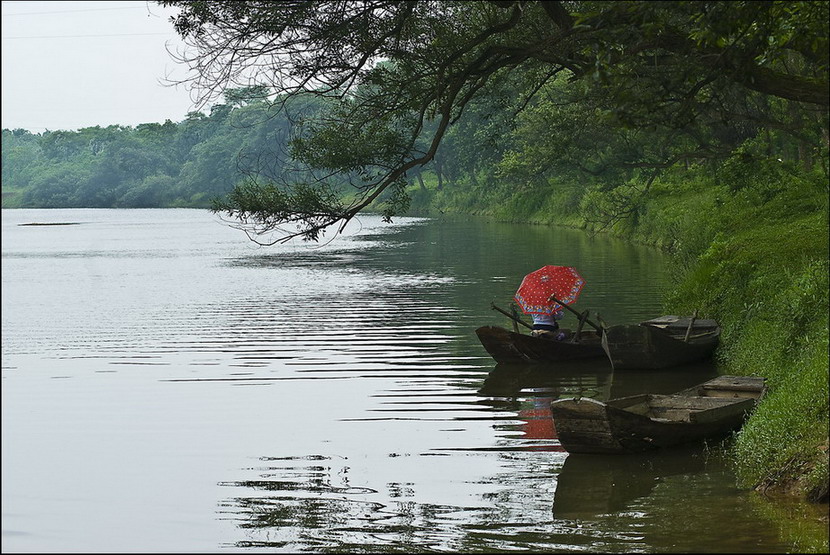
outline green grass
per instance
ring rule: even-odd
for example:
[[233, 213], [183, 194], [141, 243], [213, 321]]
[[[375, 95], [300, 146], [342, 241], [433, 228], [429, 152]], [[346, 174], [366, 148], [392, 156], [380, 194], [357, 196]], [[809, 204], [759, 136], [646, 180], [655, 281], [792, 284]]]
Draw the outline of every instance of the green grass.
[[666, 300], [668, 311], [699, 309], [719, 320], [723, 328], [722, 346], [717, 354], [725, 373], [766, 376], [770, 391], [737, 437], [733, 454], [740, 486], [747, 487], [794, 489], [807, 498], [826, 498], [828, 479], [827, 451], [828, 425], [828, 288], [828, 235], [826, 195], [815, 178], [794, 179], [770, 193], [768, 182], [758, 175], [764, 194], [746, 188], [724, 200], [716, 186], [708, 189], [719, 196], [719, 210], [707, 213], [702, 223], [718, 230], [704, 251], [691, 253], [693, 260], [679, 285]]

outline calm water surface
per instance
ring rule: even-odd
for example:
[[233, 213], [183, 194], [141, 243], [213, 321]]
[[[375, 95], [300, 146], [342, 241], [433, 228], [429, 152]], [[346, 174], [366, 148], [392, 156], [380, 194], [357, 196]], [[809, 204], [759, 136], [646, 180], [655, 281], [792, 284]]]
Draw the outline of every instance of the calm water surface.
[[588, 282], [576, 308], [598, 310], [608, 323], [632, 322], [660, 314], [660, 293], [668, 278], [662, 257], [651, 250], [547, 227], [403, 218], [390, 225], [366, 216], [331, 242], [259, 248], [203, 210], [2, 210], [2, 540], [4, 552], [210, 552], [234, 550], [376, 552], [508, 551], [593, 552], [782, 552], [788, 549], [723, 466], [698, 448], [639, 458], [568, 456], [559, 445], [546, 408], [552, 398], [572, 394], [602, 398], [646, 391], [671, 392], [716, 375], [709, 364], [665, 373], [613, 374], [604, 361], [552, 369], [497, 366], [474, 337], [477, 326], [509, 324], [489, 303], [506, 307], [523, 275], [545, 264], [576, 265]]

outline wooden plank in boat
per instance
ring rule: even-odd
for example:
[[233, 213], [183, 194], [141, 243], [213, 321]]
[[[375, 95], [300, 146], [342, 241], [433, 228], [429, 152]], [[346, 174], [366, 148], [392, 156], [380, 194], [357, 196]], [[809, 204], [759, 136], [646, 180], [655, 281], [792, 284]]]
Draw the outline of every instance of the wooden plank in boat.
[[670, 328], [675, 331], [685, 331], [692, 322], [692, 330], [709, 329], [713, 329], [718, 327], [717, 321], [712, 319], [695, 319], [693, 323], [691, 317], [680, 317], [672, 315], [666, 315], [639, 323], [646, 326], [664, 329]]
[[720, 376], [700, 386], [705, 395], [737, 397], [757, 396], [758, 392], [764, 389], [764, 378], [756, 376]]
[[663, 395], [661, 396], [652, 396], [650, 403], [651, 409], [675, 409], [698, 410], [707, 410], [735, 402], [731, 399], [720, 397], [707, 397], [674, 395]]
[[751, 387], [759, 390], [764, 384], [764, 378], [756, 376], [719, 376], [702, 384], [705, 387]]
[[680, 407], [658, 407], [653, 409], [651, 418], [654, 420], [668, 422], [688, 422], [690, 419], [690, 415], [692, 409]]
[[721, 407], [714, 408], [704, 411], [691, 412], [689, 416], [689, 420], [694, 423], [703, 424], [705, 423], [716, 422], [727, 419], [731, 416], [739, 415], [746, 411], [751, 409], [755, 404], [756, 400], [753, 398], [746, 398], [746, 399], [728, 404]]
[[665, 325], [676, 322], [680, 318], [675, 315], [666, 315], [642, 322], [643, 324], [660, 326]]

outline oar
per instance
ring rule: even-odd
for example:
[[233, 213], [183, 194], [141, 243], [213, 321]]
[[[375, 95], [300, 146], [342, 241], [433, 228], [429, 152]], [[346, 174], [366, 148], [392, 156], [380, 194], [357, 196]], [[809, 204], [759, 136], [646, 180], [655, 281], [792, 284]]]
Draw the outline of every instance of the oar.
[[[559, 300], [553, 295], [551, 295], [548, 300], [551, 301], [551, 300], [557, 303], [565, 308], [574, 314], [580, 319], [584, 316], [578, 312], [574, 309], [563, 302]], [[585, 317], [585, 322], [595, 328], [598, 332], [602, 332], [602, 328], [590, 320]]]
[[699, 310], [695, 309], [691, 318], [684, 338], [684, 342], [688, 342], [689, 341], [693, 325], [698, 316], [698, 311]]
[[511, 314], [505, 310], [502, 309], [495, 305], [494, 302], [491, 302], [491, 308], [500, 312], [510, 318], [514, 321], [525, 326], [530, 329], [533, 329], [531, 325]]

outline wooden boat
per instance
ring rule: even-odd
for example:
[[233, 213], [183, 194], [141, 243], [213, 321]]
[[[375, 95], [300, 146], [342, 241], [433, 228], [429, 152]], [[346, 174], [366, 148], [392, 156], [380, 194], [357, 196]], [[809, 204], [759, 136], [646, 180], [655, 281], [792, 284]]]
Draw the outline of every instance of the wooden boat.
[[720, 376], [704, 383], [671, 395], [643, 394], [614, 399], [604, 402], [588, 398], [563, 398], [551, 402], [551, 412], [560, 443], [570, 453], [633, 453], [709, 439], [721, 439], [741, 426], [747, 413], [752, 410], [765, 391], [764, 377]]
[[582, 331], [577, 340], [574, 334], [567, 330], [563, 330], [566, 334], [566, 338], [562, 340], [549, 339], [511, 331], [497, 326], [483, 326], [476, 329], [476, 334], [487, 352], [499, 363], [529, 363], [566, 361], [582, 359], [599, 358], [605, 356], [600, 337], [595, 331]]
[[721, 330], [717, 322], [710, 319], [682, 318], [677, 316], [669, 315], [631, 325], [623, 325], [611, 326], [603, 330], [601, 344], [614, 370], [629, 369], [660, 369], [706, 359], [711, 356], [718, 344]]

